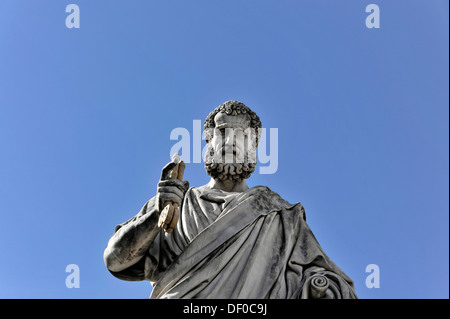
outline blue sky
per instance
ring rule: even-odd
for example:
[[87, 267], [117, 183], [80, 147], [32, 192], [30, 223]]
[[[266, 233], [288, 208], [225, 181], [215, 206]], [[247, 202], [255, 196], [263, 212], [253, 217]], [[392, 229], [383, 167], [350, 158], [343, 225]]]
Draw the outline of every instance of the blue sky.
[[[116, 225], [134, 216], [145, 202], [156, 194], [156, 184], [175, 141], [169, 139], [171, 131], [179, 126], [193, 132], [193, 120], [204, 120], [212, 109], [231, 98], [244, 102], [258, 114], [265, 128], [278, 128], [278, 170], [272, 175], [255, 173], [248, 181], [249, 186], [266, 185], [291, 202], [303, 202], [309, 224], [326, 253], [353, 279], [359, 298], [449, 298], [449, 152], [448, 1], [253, 1], [53, 1], [0, 1], [0, 237], [2, 256], [0, 267], [0, 298], [147, 298], [152, 290], [148, 282], [124, 282], [110, 275], [103, 264], [102, 253]], [[202, 163], [188, 163], [185, 176], [193, 187], [209, 182]], [[66, 29], [66, 4], [75, 3], [80, 7], [80, 29]], [[367, 29], [365, 6], [375, 2], [380, 8], [380, 29]], [[80, 288], [67, 289], [65, 268], [72, 263], [80, 268]], [[365, 284], [368, 264], [379, 265], [381, 287], [369, 289]]]

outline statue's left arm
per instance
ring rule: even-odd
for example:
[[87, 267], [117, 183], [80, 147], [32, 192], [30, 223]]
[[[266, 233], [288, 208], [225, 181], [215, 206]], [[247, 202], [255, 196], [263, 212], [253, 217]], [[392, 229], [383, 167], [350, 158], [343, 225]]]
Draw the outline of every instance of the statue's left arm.
[[[293, 235], [289, 238], [295, 238], [293, 244], [293, 250], [288, 265], [288, 270], [294, 274], [301, 273], [300, 281], [296, 295], [296, 298], [305, 299], [353, 299], [357, 298], [355, 291], [353, 282], [327, 255], [322, 248], [306, 222], [306, 215], [303, 207], [300, 203], [292, 208], [290, 213], [284, 214], [286, 228], [291, 230], [287, 233]], [[292, 278], [294, 286], [296, 280]]]

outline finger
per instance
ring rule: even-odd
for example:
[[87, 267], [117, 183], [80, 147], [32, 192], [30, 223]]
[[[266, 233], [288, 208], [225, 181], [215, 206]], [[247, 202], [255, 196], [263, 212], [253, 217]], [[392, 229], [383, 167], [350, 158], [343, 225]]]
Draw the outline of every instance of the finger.
[[166, 180], [158, 182], [157, 186], [159, 187], [170, 186], [175, 186], [179, 188], [180, 190], [185, 191], [185, 183], [176, 179], [170, 179]]
[[162, 170], [161, 176], [160, 180], [165, 180], [169, 179], [170, 174], [171, 170], [178, 164], [175, 162], [171, 162], [167, 164]]
[[159, 197], [161, 201], [162, 202], [164, 203], [166, 201], [171, 201], [180, 205], [182, 201], [182, 197], [173, 193], [164, 192], [160, 192], [162, 193], [159, 193]]
[[184, 193], [184, 189], [183, 191], [178, 188], [179, 187], [172, 186], [169, 186], [165, 187], [159, 187], [157, 188], [157, 192], [161, 194], [162, 193], [172, 193], [180, 197], [181, 198], [183, 198]]
[[182, 185], [172, 186], [162, 186], [158, 185], [156, 188], [157, 192], [159, 193], [163, 192], [164, 193], [173, 193], [178, 194], [182, 197], [185, 190], [184, 184], [180, 184]]

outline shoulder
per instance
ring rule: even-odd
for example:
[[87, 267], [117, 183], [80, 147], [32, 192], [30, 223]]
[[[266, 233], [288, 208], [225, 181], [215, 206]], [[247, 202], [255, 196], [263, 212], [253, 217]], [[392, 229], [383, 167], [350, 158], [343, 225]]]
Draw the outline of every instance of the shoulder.
[[258, 194], [259, 199], [270, 203], [272, 207], [279, 207], [279, 209], [289, 214], [293, 212], [297, 212], [306, 221], [306, 214], [303, 205], [299, 202], [293, 203], [295, 204], [290, 203], [286, 200], [279, 194], [266, 186], [256, 186], [249, 189], [249, 191]]
[[256, 186], [249, 189], [249, 192], [257, 194], [259, 194], [262, 196], [264, 196], [282, 204], [284, 205], [282, 206], [293, 206], [289, 202], [282, 198], [282, 196], [268, 187], [266, 186]]

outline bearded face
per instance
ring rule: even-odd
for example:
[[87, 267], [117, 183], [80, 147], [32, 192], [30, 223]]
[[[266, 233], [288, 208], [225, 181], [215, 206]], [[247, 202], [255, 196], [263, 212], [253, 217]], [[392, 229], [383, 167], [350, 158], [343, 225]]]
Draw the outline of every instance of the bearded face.
[[205, 168], [208, 174], [214, 179], [222, 181], [241, 181], [248, 178], [254, 172], [256, 164], [256, 149], [260, 135], [261, 123], [258, 116], [246, 106], [242, 103], [237, 101], [227, 101], [210, 113], [205, 121], [205, 135], [207, 143], [207, 148], [204, 156], [205, 164]]
[[208, 174], [213, 178], [222, 181], [230, 180], [239, 181], [249, 178], [251, 174], [255, 171], [256, 161], [256, 134], [251, 128], [233, 127], [214, 128], [210, 132], [205, 157], [205, 168]]

